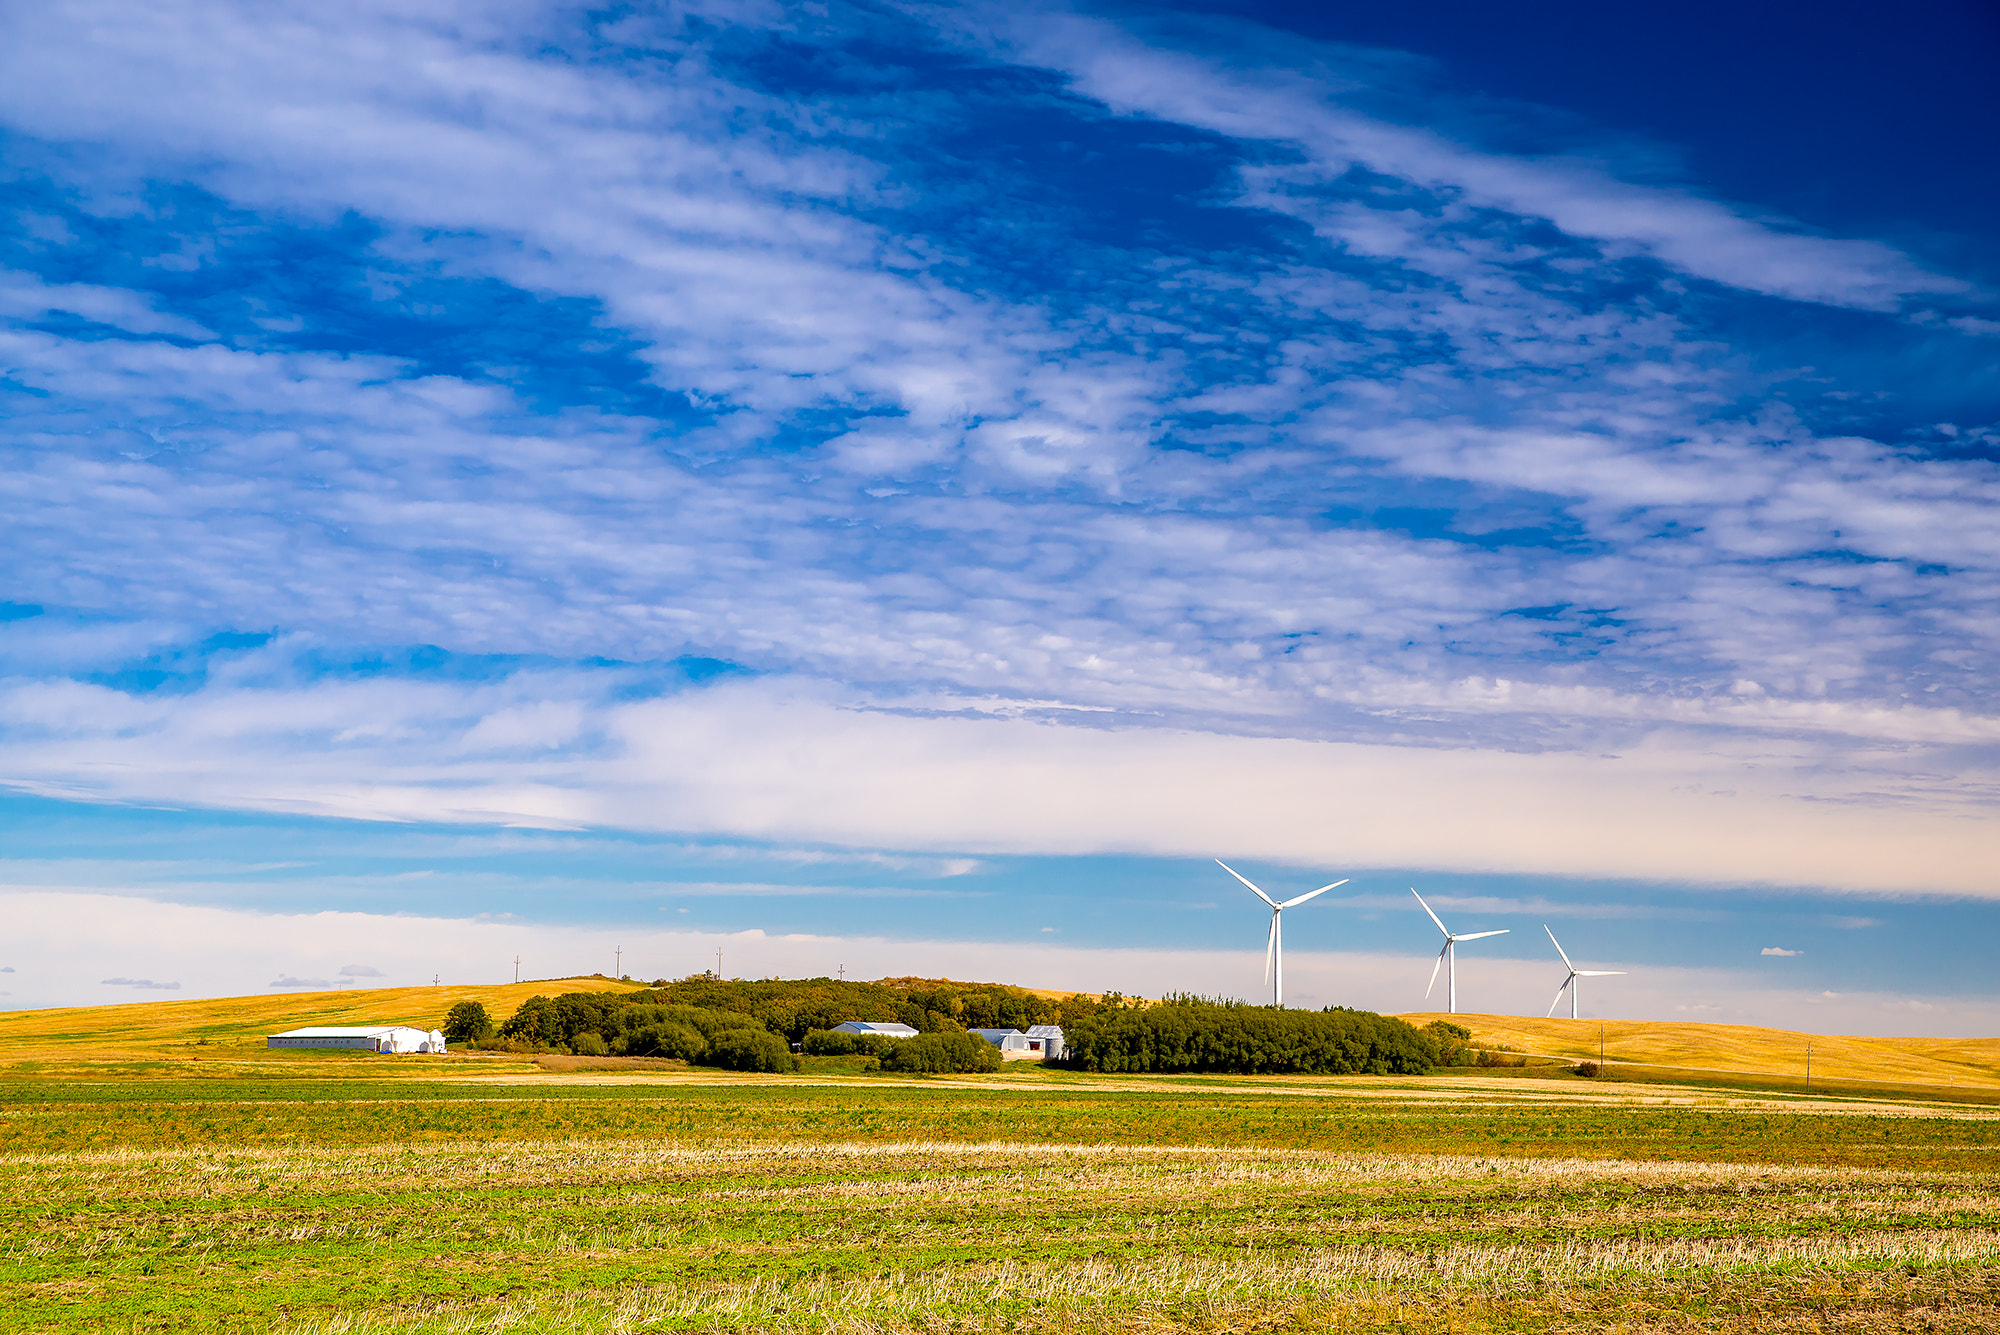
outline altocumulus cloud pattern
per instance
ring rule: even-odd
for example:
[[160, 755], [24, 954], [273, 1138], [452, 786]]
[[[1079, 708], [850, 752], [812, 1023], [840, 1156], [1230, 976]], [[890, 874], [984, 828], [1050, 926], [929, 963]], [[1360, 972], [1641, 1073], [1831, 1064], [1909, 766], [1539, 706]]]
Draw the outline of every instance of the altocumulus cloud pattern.
[[14, 219], [0, 274], [6, 777], [44, 794], [464, 821], [623, 825], [917, 848], [1202, 852], [1245, 832], [1302, 859], [1984, 892], [1993, 843], [2000, 430], [1953, 389], [1952, 368], [1992, 364], [2000, 318], [1979, 276], [1877, 239], [1823, 234], [1665, 171], [1650, 152], [1470, 101], [1419, 58], [1309, 42], [1242, 22], [997, 6], [178, 4], [13, 5], [0, 20], [0, 109]]

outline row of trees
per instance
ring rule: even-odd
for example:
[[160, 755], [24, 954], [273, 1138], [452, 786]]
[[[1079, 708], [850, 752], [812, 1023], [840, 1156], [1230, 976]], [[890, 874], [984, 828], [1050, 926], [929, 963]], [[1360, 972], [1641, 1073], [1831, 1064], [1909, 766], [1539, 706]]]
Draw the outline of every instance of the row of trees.
[[1333, 1074], [1425, 1074], [1437, 1066], [1460, 1063], [1469, 1031], [1442, 1021], [1421, 1029], [1399, 1019], [1337, 1007], [1318, 1012], [1287, 1010], [1193, 997], [1177, 997], [1157, 1006], [1112, 1012], [1093, 1018], [1066, 1032], [1067, 1054], [1062, 1064], [1075, 1069], [1108, 1072], [1195, 1072]]
[[[1319, 1012], [1285, 1010], [1183, 995], [1149, 1007], [1112, 995], [1065, 1007], [1022, 989], [990, 985], [942, 985], [911, 979], [875, 984], [814, 981], [737, 983], [701, 977], [623, 993], [579, 993], [531, 997], [497, 1029], [478, 1002], [455, 1005], [444, 1025], [447, 1038], [458, 1043], [497, 1037], [511, 1044], [591, 1055], [663, 1056], [742, 1070], [795, 1070], [791, 1040], [813, 1055], [866, 1054], [879, 1058], [883, 1069], [922, 1072], [991, 1071], [1002, 1064], [999, 1049], [964, 1031], [959, 1019], [974, 1023], [1010, 1012], [1031, 1017], [975, 1027], [1023, 1027], [1029, 1023], [1064, 1023], [1069, 1053], [1061, 1064], [1088, 1071], [1343, 1074], [1421, 1074], [1436, 1067], [1466, 1065], [1474, 1059], [1468, 1029], [1440, 1020], [1419, 1029], [1401, 1020], [1335, 1006]], [[851, 1019], [903, 1020], [914, 1012], [927, 1019], [917, 1038], [906, 1040], [832, 1032], [832, 1025]]]
[[642, 993], [644, 1000], [745, 1013], [794, 1042], [802, 1041], [807, 1033], [854, 1020], [903, 1023], [923, 1033], [949, 1033], [974, 1028], [1025, 1028], [1037, 1024], [1072, 1024], [1127, 1004], [1121, 996], [1050, 998], [1020, 987], [916, 978], [887, 979], [875, 982], [853, 982], [822, 977], [803, 980], [723, 980], [707, 974], [655, 982]]
[[857, 1034], [839, 1031], [809, 1030], [801, 1043], [806, 1054], [827, 1056], [868, 1055], [877, 1058], [884, 1070], [926, 1073], [972, 1073], [997, 1071], [1004, 1061], [997, 1047], [976, 1036], [962, 1031], [929, 1033], [901, 1039], [879, 1034]]

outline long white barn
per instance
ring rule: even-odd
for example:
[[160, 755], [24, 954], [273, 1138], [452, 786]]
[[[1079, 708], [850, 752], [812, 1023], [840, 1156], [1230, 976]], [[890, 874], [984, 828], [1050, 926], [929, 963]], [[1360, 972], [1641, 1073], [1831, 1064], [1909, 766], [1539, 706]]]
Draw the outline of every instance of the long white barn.
[[445, 1037], [437, 1030], [428, 1031], [407, 1026], [392, 1025], [355, 1027], [341, 1026], [300, 1028], [267, 1037], [267, 1048], [295, 1048], [359, 1050], [381, 1054], [442, 1053], [447, 1051]]

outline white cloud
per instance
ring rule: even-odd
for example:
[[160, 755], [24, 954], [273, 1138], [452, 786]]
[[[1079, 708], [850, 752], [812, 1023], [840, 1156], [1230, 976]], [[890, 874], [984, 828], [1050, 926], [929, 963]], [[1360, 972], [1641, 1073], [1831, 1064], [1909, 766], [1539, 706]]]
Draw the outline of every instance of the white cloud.
[[1827, 762], [1846, 753], [1789, 742], [1742, 745], [1661, 729], [1613, 755], [1303, 741], [1155, 728], [1085, 729], [1006, 717], [913, 715], [867, 708], [813, 683], [748, 680], [636, 703], [607, 699], [592, 706], [593, 747], [550, 759], [540, 746], [512, 756], [463, 752], [452, 739], [538, 682], [471, 687], [380, 681], [273, 690], [213, 688], [168, 704], [114, 698], [7, 752], [14, 783], [45, 793], [386, 819], [669, 830], [784, 842], [979, 853], [1137, 852], [1204, 857], [1233, 847], [1300, 864], [1344, 869], [1386, 865], [1990, 897], [1995, 775], [1968, 767], [1944, 787], [1898, 746], [1866, 768]]
[[[1384, 75], [1349, 49], [1322, 47], [1244, 25], [1210, 24], [1193, 33], [1173, 31], [1164, 23], [1147, 32], [1045, 7], [1017, 8], [997, 23], [1011, 55], [1070, 74], [1077, 89], [1118, 111], [1200, 126], [1240, 139], [1287, 142], [1307, 153], [1312, 183], [1334, 180], [1356, 166], [1460, 199], [1473, 207], [1547, 220], [1571, 235], [1646, 253], [1689, 274], [1772, 296], [1889, 311], [1911, 296], [1969, 291], [1963, 282], [1927, 272], [1903, 254], [1878, 242], [1817, 237], [1781, 220], [1759, 218], [1692, 192], [1626, 182], [1594, 162], [1483, 151], [1432, 130], [1379, 120], [1342, 103]], [[1395, 233], [1392, 251], [1407, 242], [1409, 220], [1371, 211], [1368, 222]], [[1385, 249], [1351, 232], [1343, 239], [1379, 254]]]
[[30, 274], [0, 271], [0, 316], [36, 318], [59, 311], [138, 334], [164, 334], [199, 340], [213, 339], [213, 334], [195, 322], [156, 311], [154, 304], [131, 290], [74, 283], [51, 285]]
[[1801, 955], [1805, 952], [1773, 946], [1763, 948], [1759, 953], [1764, 956], [1793, 957]]

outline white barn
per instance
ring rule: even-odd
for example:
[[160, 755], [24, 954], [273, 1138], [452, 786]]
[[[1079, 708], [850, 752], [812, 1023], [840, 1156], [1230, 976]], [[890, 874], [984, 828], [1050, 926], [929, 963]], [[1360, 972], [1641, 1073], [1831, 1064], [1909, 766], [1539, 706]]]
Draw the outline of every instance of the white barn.
[[364, 1051], [381, 1054], [446, 1053], [446, 1041], [441, 1032], [397, 1025], [384, 1026], [340, 1026], [299, 1028], [267, 1037], [267, 1048], [342, 1049]]
[[1055, 1025], [1036, 1025], [1029, 1028], [1026, 1035], [1030, 1052], [1040, 1055], [1046, 1060], [1061, 1059], [1066, 1053], [1066, 1045], [1063, 1028]]
[[910, 1026], [895, 1022], [882, 1022], [848, 1021], [838, 1025], [830, 1032], [835, 1032], [866, 1035], [871, 1034], [898, 1039], [916, 1037], [919, 1031]]
[[1001, 1049], [1003, 1056], [1024, 1055], [1029, 1054], [1028, 1037], [1017, 1029], [1005, 1028], [975, 1028], [966, 1031]]

